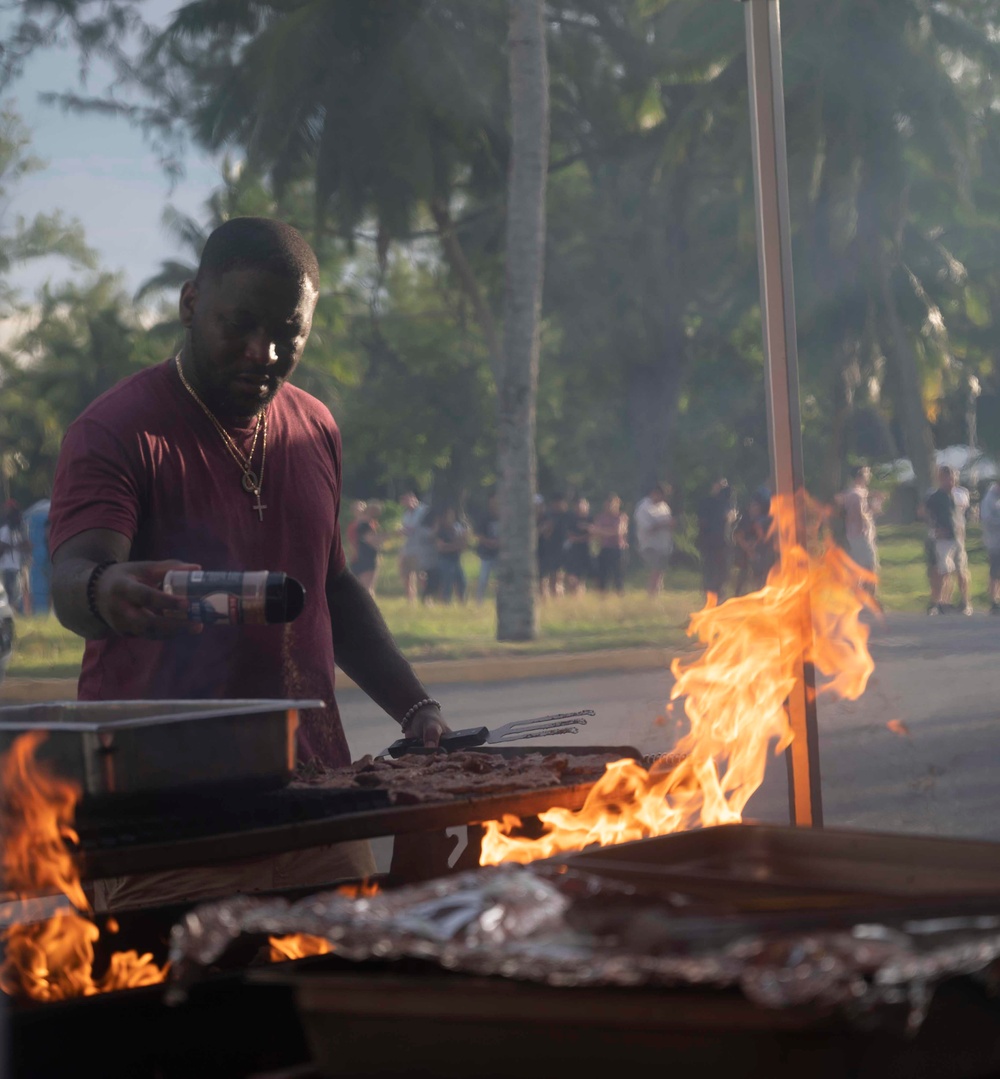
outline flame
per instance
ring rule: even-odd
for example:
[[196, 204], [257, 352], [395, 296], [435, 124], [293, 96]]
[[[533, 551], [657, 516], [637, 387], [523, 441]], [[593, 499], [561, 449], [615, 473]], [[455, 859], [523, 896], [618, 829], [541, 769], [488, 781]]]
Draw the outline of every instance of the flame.
[[371, 898], [379, 894], [381, 890], [378, 882], [366, 878], [356, 883], [351, 883], [342, 885], [336, 889], [336, 894], [343, 897], [356, 899], [363, 898]]
[[[269, 956], [271, 962], [281, 962], [314, 956], [328, 954], [334, 951], [333, 943], [324, 938], [310, 934], [296, 933], [279, 937], [271, 936], [269, 940], [270, 949]], [[356, 883], [346, 884], [336, 888], [336, 895], [353, 899], [370, 898], [378, 894], [381, 890], [377, 882], [366, 879]]]
[[270, 952], [270, 961], [278, 962], [301, 959], [306, 957], [327, 954], [333, 951], [333, 947], [329, 941], [324, 938], [309, 934], [296, 933], [279, 937], [269, 936]]
[[[12, 925], [0, 934], [5, 954], [0, 967], [0, 988], [6, 993], [50, 1001], [160, 983], [167, 969], [156, 966], [150, 954], [140, 955], [133, 950], [113, 953], [107, 971], [96, 980], [93, 975], [94, 948], [101, 931], [88, 915], [90, 908], [66, 842], [78, 842], [72, 825], [79, 791], [76, 785], [58, 777], [35, 761], [35, 752], [46, 736], [42, 731], [22, 734], [0, 760], [0, 783], [2, 787], [3, 850], [0, 860], [5, 887], [21, 895], [63, 893], [76, 909], [58, 912], [44, 922]], [[109, 932], [118, 931], [114, 921], [108, 923]]]
[[[874, 667], [867, 645], [869, 630], [860, 617], [863, 611], [878, 609], [869, 589], [875, 579], [852, 561], [827, 535], [824, 512], [813, 503], [803, 502], [808, 534], [805, 546], [796, 542], [794, 505], [775, 497], [771, 506], [781, 555], [760, 591], [718, 604], [710, 594], [705, 607], [691, 617], [688, 633], [705, 645], [702, 654], [689, 664], [675, 658], [670, 668], [675, 678], [670, 702], [682, 700], [689, 730], [675, 748], [684, 758], [646, 769], [629, 758], [610, 763], [578, 812], [556, 807], [539, 815], [545, 829], [540, 838], [530, 839], [513, 834], [522, 822], [514, 816], [486, 823], [480, 863], [527, 862], [587, 846], [625, 842], [697, 827], [740, 822], [747, 803], [762, 782], [769, 754], [784, 751], [793, 737], [785, 705], [803, 662], [814, 665], [821, 694], [854, 700], [863, 693]], [[808, 632], [807, 601], [811, 607], [812, 633]]]

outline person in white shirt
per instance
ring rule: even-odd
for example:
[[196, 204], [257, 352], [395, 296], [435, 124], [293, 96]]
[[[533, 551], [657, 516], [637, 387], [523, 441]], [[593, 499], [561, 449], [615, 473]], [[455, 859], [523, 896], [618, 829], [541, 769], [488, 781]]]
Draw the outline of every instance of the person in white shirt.
[[664, 574], [673, 550], [675, 521], [666, 499], [666, 493], [663, 485], [655, 484], [647, 496], [638, 503], [634, 513], [639, 553], [649, 572], [647, 589], [650, 596], [657, 596], [662, 586]]
[[24, 594], [22, 588], [22, 570], [30, 553], [30, 544], [25, 531], [22, 517], [17, 503], [9, 499], [4, 507], [3, 523], [0, 527], [0, 575], [11, 606], [19, 613], [25, 613]]
[[991, 608], [991, 615], [1000, 615], [1000, 481], [994, 481], [984, 496], [980, 508], [980, 517], [983, 541], [987, 551], [989, 560], [989, 573]]

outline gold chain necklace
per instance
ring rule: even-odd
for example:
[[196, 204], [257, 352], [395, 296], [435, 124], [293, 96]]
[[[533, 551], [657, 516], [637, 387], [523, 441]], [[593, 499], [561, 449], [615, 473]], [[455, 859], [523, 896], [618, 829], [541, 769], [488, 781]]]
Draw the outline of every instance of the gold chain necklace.
[[[258, 412], [249, 455], [244, 455], [228, 432], [199, 396], [185, 377], [178, 352], [174, 360], [179, 377], [184, 387], [213, 425], [221, 437], [226, 448], [240, 468], [243, 474], [241, 483], [245, 491], [255, 496], [256, 501], [252, 509], [258, 513], [259, 520], [263, 521], [263, 511], [268, 507], [261, 503], [261, 492], [266, 455], [267, 439], [267, 412], [266, 407]], [[252, 462], [257, 442], [262, 430], [263, 434], [260, 474], [255, 473], [252, 467]]]

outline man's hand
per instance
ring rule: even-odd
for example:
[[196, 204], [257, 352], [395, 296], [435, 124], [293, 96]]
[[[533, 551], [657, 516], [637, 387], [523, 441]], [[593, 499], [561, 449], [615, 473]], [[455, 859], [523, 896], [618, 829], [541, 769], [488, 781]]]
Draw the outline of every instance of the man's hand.
[[421, 709], [410, 719], [404, 732], [405, 737], [420, 740], [425, 748], [435, 748], [439, 746], [441, 737], [451, 731], [441, 714], [440, 709], [435, 705], [428, 705]]
[[153, 562], [124, 562], [109, 566], [98, 579], [95, 592], [96, 608], [111, 630], [124, 636], [166, 639], [185, 633], [200, 633], [203, 628], [202, 623], [189, 621], [187, 617], [188, 602], [182, 597], [169, 595], [162, 591], [163, 577], [170, 570], [198, 570], [199, 566], [174, 560]]

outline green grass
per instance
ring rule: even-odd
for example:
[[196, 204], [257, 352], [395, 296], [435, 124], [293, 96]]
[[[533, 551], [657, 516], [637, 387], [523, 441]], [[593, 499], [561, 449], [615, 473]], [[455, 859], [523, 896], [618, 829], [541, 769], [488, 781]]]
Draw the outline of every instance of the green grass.
[[[702, 605], [697, 572], [686, 567], [672, 570], [668, 578], [669, 590], [653, 601], [643, 591], [641, 566], [632, 566], [625, 597], [599, 595], [591, 591], [584, 596], [563, 597], [540, 604], [540, 634], [536, 641], [514, 644], [495, 641], [495, 611], [492, 599], [483, 605], [409, 606], [402, 597], [393, 555], [386, 554], [379, 581], [379, 604], [400, 646], [411, 660], [474, 658], [505, 655], [530, 655], [650, 646], [683, 647], [688, 615]], [[927, 601], [927, 582], [923, 552], [924, 525], [881, 527], [879, 537], [882, 572], [880, 595], [887, 610], [923, 612]], [[18, 619], [15, 655], [8, 673], [13, 677], [75, 677], [79, 670], [83, 642], [62, 628], [52, 616]], [[974, 606], [981, 608], [988, 604], [986, 558], [977, 526], [970, 528], [968, 545]], [[479, 561], [468, 553], [464, 562], [470, 585], [474, 585]]]
[[79, 673], [83, 649], [83, 643], [81, 639], [63, 628], [52, 615], [17, 619], [14, 653], [8, 672], [8, 677], [49, 678], [76, 677]]

